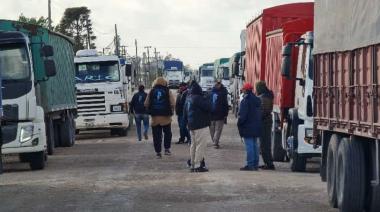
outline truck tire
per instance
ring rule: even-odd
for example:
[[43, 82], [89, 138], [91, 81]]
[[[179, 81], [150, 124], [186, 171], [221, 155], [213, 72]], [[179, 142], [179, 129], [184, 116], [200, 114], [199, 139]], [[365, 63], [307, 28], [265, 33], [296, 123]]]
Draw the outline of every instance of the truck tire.
[[273, 161], [282, 162], [284, 162], [286, 157], [286, 152], [283, 148], [282, 145], [281, 136], [281, 132], [277, 132], [274, 128], [273, 126], [272, 128], [272, 137], [271, 135], [272, 151]]
[[60, 125], [60, 133], [61, 141], [60, 143], [62, 147], [71, 147], [74, 145], [75, 141], [75, 131], [74, 127], [75, 125], [73, 123], [74, 121], [70, 113], [63, 120]]
[[46, 131], [47, 147], [47, 151], [48, 155], [52, 155], [54, 154], [55, 144], [54, 128], [53, 124], [53, 120], [49, 117], [48, 117], [45, 119]]
[[54, 139], [55, 148], [56, 147], [60, 147], [61, 145], [60, 129], [61, 127], [60, 125], [60, 121], [58, 120], [54, 120], [53, 123], [54, 135], [53, 133]]
[[22, 163], [28, 163], [30, 160], [28, 153], [21, 153], [17, 156], [19, 156], [19, 161]]
[[123, 129], [118, 129], [118, 134], [120, 137], [124, 137], [128, 135], [127, 134], [128, 129], [126, 128], [121, 128]]
[[291, 156], [290, 163], [291, 171], [294, 172], [305, 172], [306, 168], [307, 158], [301, 154], [299, 154], [296, 152], [294, 152]]
[[363, 144], [358, 141], [354, 138], [351, 139], [347, 138], [343, 138], [340, 143], [338, 148], [337, 173], [336, 183], [337, 187], [337, 198], [338, 206], [341, 212], [358, 212], [364, 210], [366, 191], [366, 165], [365, 160], [364, 149]]
[[337, 208], [337, 199], [336, 182], [337, 184], [336, 177], [337, 173], [336, 168], [338, 148], [340, 139], [337, 134], [333, 134], [330, 139], [327, 152], [327, 165], [326, 169], [327, 181], [327, 190], [329, 203], [331, 207]]
[[40, 151], [42, 152], [29, 153], [30, 161], [30, 166], [32, 170], [40, 170], [44, 169], [45, 165], [45, 153], [44, 151]]

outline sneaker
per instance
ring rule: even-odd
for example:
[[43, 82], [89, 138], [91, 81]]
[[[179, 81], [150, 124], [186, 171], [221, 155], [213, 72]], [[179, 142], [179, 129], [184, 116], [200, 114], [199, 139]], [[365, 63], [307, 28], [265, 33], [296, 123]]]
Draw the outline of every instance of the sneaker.
[[145, 140], [148, 140], [148, 134], [146, 133], [144, 133], [144, 136]]
[[162, 157], [161, 153], [157, 153], [156, 156], [157, 159], [161, 159]]
[[187, 144], [191, 143], [191, 140], [189, 139], [187, 140], [183, 143]]
[[179, 140], [179, 141], [174, 144], [181, 144], [185, 143], [183, 140]]
[[170, 156], [171, 154], [170, 150], [168, 149], [164, 151], [166, 152], [164, 153], [165, 155]]
[[257, 171], [258, 169], [254, 167], [245, 166], [241, 168], [240, 167], [240, 171]]
[[189, 160], [191, 159], [187, 160], [187, 167], [190, 168], [191, 166], [191, 160]]
[[215, 144], [214, 147], [215, 149], [219, 149], [220, 148], [219, 144]]
[[275, 170], [275, 166], [273, 165], [269, 166], [267, 165], [263, 165], [258, 167], [261, 169], [266, 170]]
[[199, 168], [195, 168], [194, 171], [195, 172], [208, 172], [209, 170], [207, 168], [203, 167], [197, 167]]

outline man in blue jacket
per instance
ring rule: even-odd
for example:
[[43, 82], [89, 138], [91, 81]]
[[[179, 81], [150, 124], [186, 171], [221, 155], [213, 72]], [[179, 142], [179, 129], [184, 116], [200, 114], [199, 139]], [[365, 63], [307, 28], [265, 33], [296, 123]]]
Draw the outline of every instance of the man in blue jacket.
[[139, 85], [138, 92], [133, 96], [131, 101], [130, 104], [130, 110], [133, 115], [134, 113], [137, 132], [138, 140], [141, 141], [142, 139], [141, 126], [141, 122], [143, 122], [144, 130], [144, 137], [146, 141], [148, 138], [149, 120], [149, 116], [146, 109], [144, 105], [145, 99], [146, 101], [147, 93], [143, 90], [145, 89], [143, 85]]
[[247, 161], [246, 165], [239, 170], [243, 171], [257, 171], [259, 162], [259, 154], [257, 142], [257, 138], [260, 137], [261, 133], [262, 120], [261, 113], [261, 102], [259, 98], [254, 95], [252, 91], [253, 87], [250, 83], [245, 83], [242, 89], [245, 94], [240, 104], [239, 111], [237, 127], [238, 126], [240, 136], [244, 139], [245, 147], [246, 147]]
[[219, 147], [219, 142], [222, 132], [225, 121], [228, 115], [229, 109], [227, 97], [228, 93], [227, 89], [225, 88], [221, 82], [222, 81], [217, 81], [217, 82], [212, 90], [210, 95], [211, 99], [212, 106], [211, 115], [211, 119], [210, 132], [213, 143], [215, 148], [218, 149]]
[[207, 145], [207, 141], [209, 137], [209, 132], [208, 128], [210, 125], [210, 117], [211, 105], [209, 99], [204, 97], [202, 94], [202, 88], [194, 80], [191, 85], [190, 95], [186, 101], [184, 109], [184, 119], [187, 124], [191, 134], [192, 140], [190, 149], [191, 163], [191, 172], [207, 172], [208, 170], [204, 165], [204, 161], [206, 150]]

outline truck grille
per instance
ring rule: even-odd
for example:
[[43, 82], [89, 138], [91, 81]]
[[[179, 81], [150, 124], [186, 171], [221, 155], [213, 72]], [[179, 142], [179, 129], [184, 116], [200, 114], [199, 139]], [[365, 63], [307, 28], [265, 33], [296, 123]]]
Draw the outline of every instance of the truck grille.
[[77, 92], [77, 94], [78, 114], [82, 116], [88, 116], [101, 114], [106, 112], [105, 99], [105, 93], [103, 92]]

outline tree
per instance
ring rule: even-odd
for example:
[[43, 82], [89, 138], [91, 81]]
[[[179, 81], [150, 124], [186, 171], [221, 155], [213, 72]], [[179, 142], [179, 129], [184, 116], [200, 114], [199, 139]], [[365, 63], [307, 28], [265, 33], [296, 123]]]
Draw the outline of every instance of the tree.
[[21, 13], [18, 20], [20, 22], [31, 24], [38, 25], [43, 27], [48, 28], [48, 18], [46, 18], [42, 16], [38, 18], [32, 17], [33, 18], [29, 18], [25, 16]]
[[96, 36], [94, 34], [90, 17], [91, 10], [86, 7], [75, 7], [73, 8], [67, 8], [64, 13], [64, 15], [56, 29], [56, 31], [66, 35], [74, 38], [74, 50], [77, 51], [81, 49], [87, 48], [94, 49], [96, 48], [94, 41], [96, 40]]

